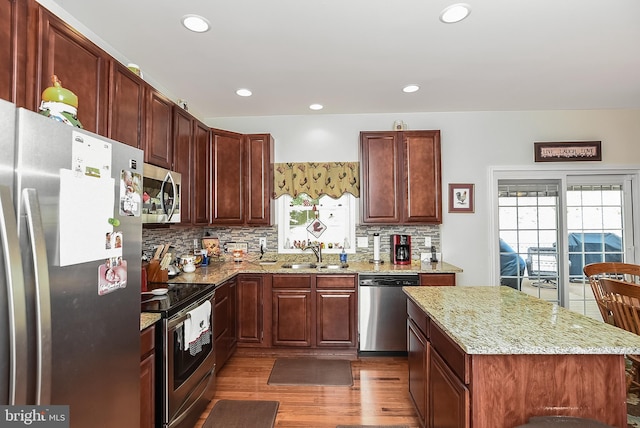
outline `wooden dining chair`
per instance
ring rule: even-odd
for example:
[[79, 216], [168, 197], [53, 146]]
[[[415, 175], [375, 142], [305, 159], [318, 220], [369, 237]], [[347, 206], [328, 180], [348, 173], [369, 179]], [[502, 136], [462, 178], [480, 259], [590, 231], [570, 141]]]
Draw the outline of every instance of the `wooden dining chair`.
[[[613, 278], [601, 278], [599, 281], [605, 299], [612, 316], [614, 325], [635, 334], [640, 335], [640, 285]], [[626, 355], [632, 364], [632, 369], [628, 379], [628, 387], [633, 386], [640, 387], [640, 356], [636, 355]]]
[[603, 295], [603, 292], [599, 280], [602, 278], [611, 278], [623, 280], [632, 283], [640, 284], [640, 265], [618, 262], [603, 262], [590, 264], [583, 266], [583, 271], [585, 275], [589, 280], [592, 291], [601, 314], [604, 321], [610, 324], [613, 324], [612, 314]]

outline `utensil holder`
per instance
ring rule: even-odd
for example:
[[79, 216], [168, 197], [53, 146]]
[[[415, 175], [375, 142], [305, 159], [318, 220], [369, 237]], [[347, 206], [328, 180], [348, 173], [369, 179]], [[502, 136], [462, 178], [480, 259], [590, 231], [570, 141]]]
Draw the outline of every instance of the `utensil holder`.
[[154, 283], [157, 282], [168, 282], [168, 270], [164, 270], [160, 268], [160, 261], [155, 259], [150, 261], [147, 270], [147, 274], [148, 282]]

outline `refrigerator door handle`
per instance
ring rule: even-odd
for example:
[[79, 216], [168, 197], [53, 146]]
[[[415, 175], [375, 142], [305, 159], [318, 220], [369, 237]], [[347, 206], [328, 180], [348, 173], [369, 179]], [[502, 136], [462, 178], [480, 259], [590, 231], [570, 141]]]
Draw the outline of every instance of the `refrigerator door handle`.
[[[167, 172], [167, 174], [161, 186], [161, 202], [163, 211], [167, 214], [167, 222], [171, 219], [174, 213], [176, 206], [178, 202], [175, 199], [178, 194], [177, 192], [178, 190], [172, 175], [171, 176], [171, 172]], [[164, 194], [164, 189], [167, 184], [170, 184], [172, 187], [172, 195], [174, 196], [174, 200], [172, 205], [170, 211], [168, 211], [165, 205]]]
[[0, 186], [0, 237], [4, 262], [8, 310], [9, 344], [9, 382], [8, 405], [27, 405], [27, 363], [28, 359], [26, 299], [22, 260], [19, 240], [17, 232], [17, 225], [10, 188], [6, 186]]
[[43, 405], [50, 404], [51, 398], [51, 389], [52, 367], [51, 359], [52, 351], [51, 312], [50, 286], [44, 229], [37, 191], [31, 188], [24, 188], [23, 193], [23, 205], [25, 210], [30, 249], [33, 256], [33, 269], [35, 281], [36, 309], [37, 351], [36, 361], [37, 365], [36, 388], [36, 405]]

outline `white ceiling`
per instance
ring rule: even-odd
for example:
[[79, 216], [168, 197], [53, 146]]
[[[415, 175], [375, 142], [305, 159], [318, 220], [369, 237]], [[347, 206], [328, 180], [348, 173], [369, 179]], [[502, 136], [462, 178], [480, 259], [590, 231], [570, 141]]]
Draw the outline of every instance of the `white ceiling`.
[[[457, 0], [98, 0], [52, 0], [128, 60], [138, 64], [147, 78], [170, 90], [173, 95], [186, 100], [202, 119], [233, 116], [460, 111], [640, 108], [640, 0], [468, 0], [473, 13], [459, 24], [442, 24], [438, 19], [440, 11]], [[179, 21], [184, 14], [199, 14], [210, 20], [213, 29], [203, 34], [188, 32]], [[410, 83], [420, 84], [421, 90], [411, 95], [401, 92], [403, 86]], [[253, 97], [239, 98], [234, 91], [242, 86], [253, 90]], [[307, 107], [314, 102], [324, 104], [324, 110], [314, 113]]]

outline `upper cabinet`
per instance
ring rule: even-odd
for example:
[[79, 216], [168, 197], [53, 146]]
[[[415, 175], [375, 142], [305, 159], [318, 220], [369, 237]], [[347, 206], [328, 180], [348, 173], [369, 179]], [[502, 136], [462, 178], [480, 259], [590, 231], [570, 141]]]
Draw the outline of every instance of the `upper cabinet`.
[[440, 131], [384, 131], [360, 132], [360, 156], [362, 176], [361, 206], [362, 222], [369, 224], [438, 224], [442, 222], [442, 195], [440, 149]]
[[37, 70], [35, 74], [35, 81], [28, 85], [28, 96], [31, 101], [30, 109], [37, 111], [40, 103], [43, 90], [52, 85], [51, 76], [56, 75], [64, 87], [72, 91], [78, 98], [78, 110], [77, 115], [84, 129], [102, 135], [106, 135], [108, 83], [109, 63], [110, 57], [103, 51], [54, 15], [42, 7], [38, 7], [32, 19], [38, 20], [34, 24], [38, 29], [35, 42], [35, 57], [31, 58], [33, 70]]
[[159, 92], [148, 86], [146, 98], [146, 118], [144, 152], [144, 161], [167, 169], [172, 169], [173, 141], [172, 127], [173, 109], [174, 103]]
[[26, 73], [27, 60], [26, 56], [27, 50], [27, 0], [0, 0], [0, 17], [3, 17], [0, 27], [0, 63], [0, 98], [12, 102], [21, 107], [25, 107], [26, 97], [26, 86], [24, 80]]
[[211, 136], [211, 130], [206, 124], [194, 119], [194, 153], [193, 172], [194, 178], [192, 214], [192, 223], [197, 224], [209, 224], [210, 193], [210, 171], [209, 156]]
[[212, 224], [230, 225], [270, 225], [273, 217], [271, 200], [272, 186], [272, 163], [274, 146], [273, 139], [269, 134], [244, 135], [232, 132], [214, 129], [212, 133], [211, 150], [210, 154], [212, 173], [211, 184]]
[[145, 92], [145, 82], [118, 61], [112, 60], [110, 76], [108, 133], [107, 137], [124, 143], [136, 148], [142, 148], [144, 140]]

